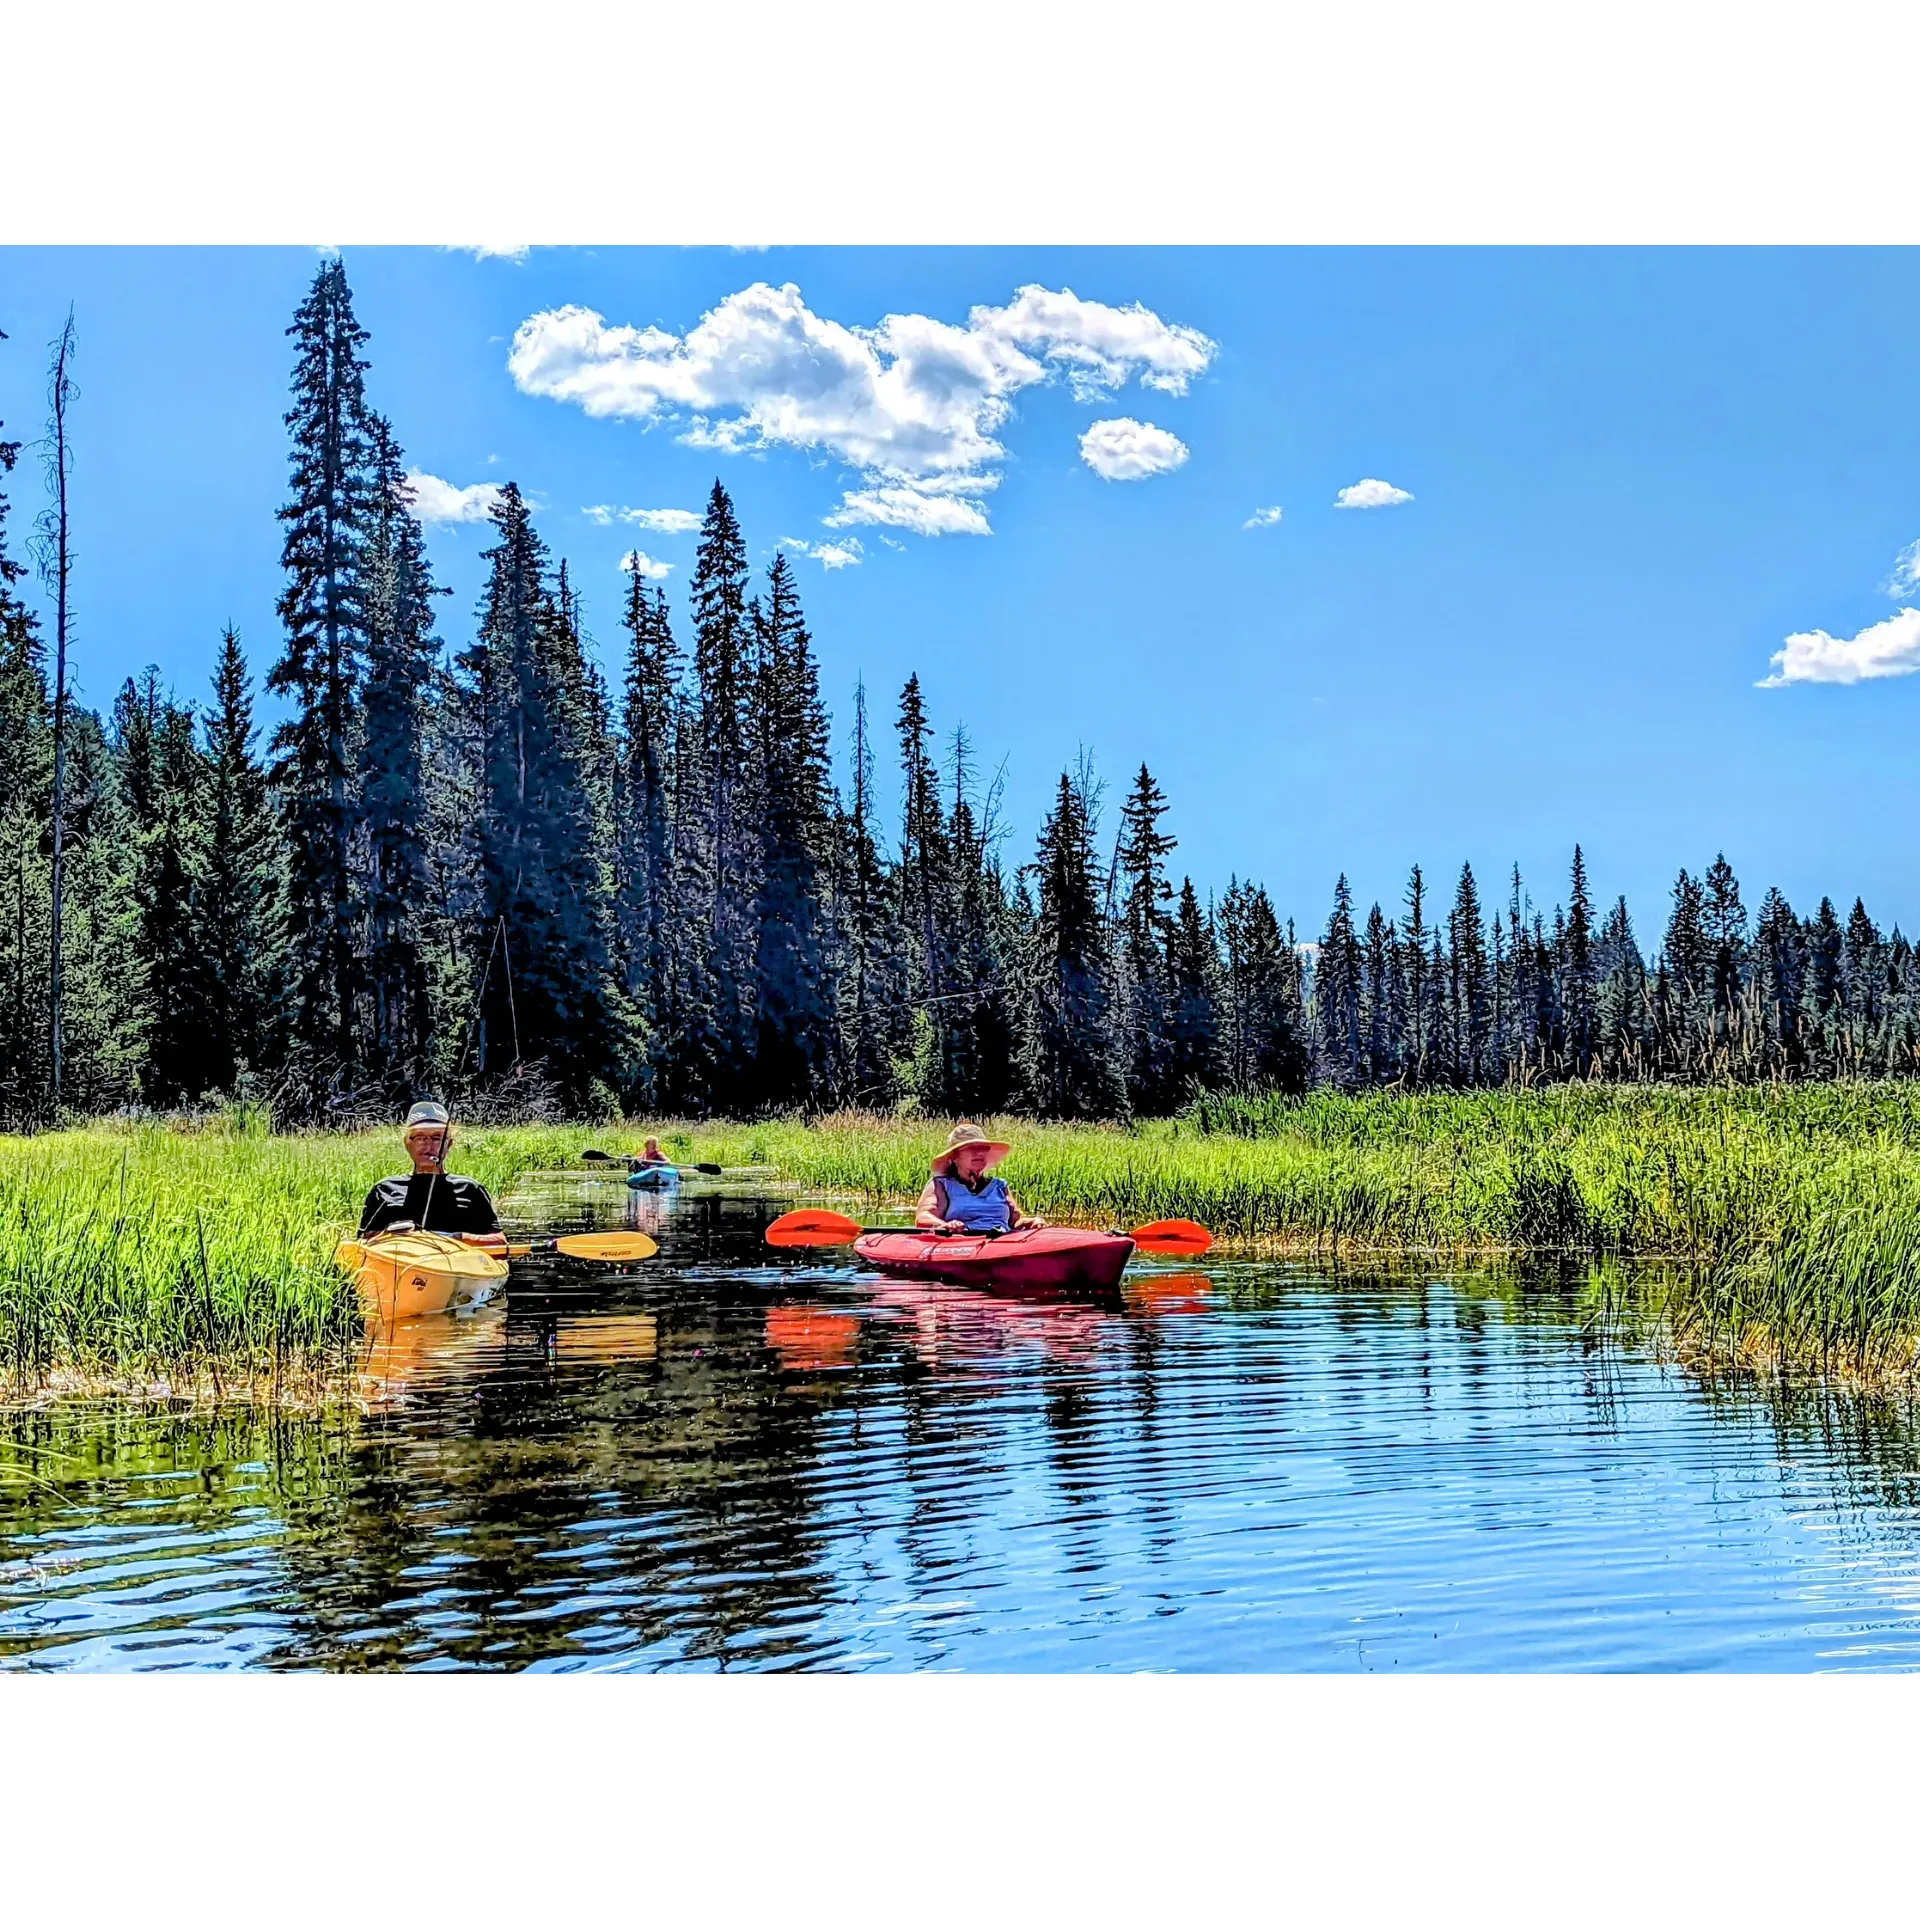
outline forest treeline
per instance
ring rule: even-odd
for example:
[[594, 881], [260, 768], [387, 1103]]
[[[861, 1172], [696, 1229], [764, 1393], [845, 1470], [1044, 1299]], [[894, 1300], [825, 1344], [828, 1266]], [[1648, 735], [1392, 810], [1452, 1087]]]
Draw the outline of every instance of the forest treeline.
[[[494, 506], [485, 593], [451, 645], [393, 428], [369, 399], [367, 340], [338, 259], [323, 264], [294, 320], [289, 494], [282, 508], [284, 583], [266, 683], [285, 717], [257, 725], [255, 678], [236, 631], [219, 634], [207, 694], [187, 700], [147, 669], [101, 715], [55, 700], [43, 630], [8, 538], [6, 491], [21, 445], [0, 440], [0, 1119], [19, 1127], [74, 1113], [248, 1097], [294, 1120], [369, 1111], [426, 1090], [591, 1112], [746, 1113], [854, 1105], [1087, 1117], [1169, 1113], [1201, 1091], [1489, 1085], [1580, 1077], [1682, 1080], [1913, 1073], [1920, 1064], [1920, 975], [1908, 940], [1824, 899], [1804, 917], [1772, 890], [1750, 912], [1725, 858], [1676, 880], [1664, 936], [1643, 950], [1622, 899], [1600, 915], [1575, 848], [1564, 904], [1537, 910], [1515, 872], [1491, 907], [1467, 867], [1443, 905], [1416, 867], [1398, 911], [1358, 913], [1342, 876], [1323, 933], [1303, 941], [1259, 885], [1237, 880], [1215, 899], [1174, 881], [1166, 796], [1143, 764], [1104, 832], [1101, 785], [1085, 761], [1063, 773], [1030, 855], [1014, 857], [996, 782], [982, 779], [963, 729], [941, 744], [915, 678], [880, 720], [856, 690], [845, 775], [837, 780], [814, 646], [785, 555], [756, 577], [729, 497], [714, 484], [681, 614], [635, 570], [619, 610], [624, 676], [611, 688], [595, 666], [581, 598], [511, 483]], [[64, 894], [56, 968], [52, 880], [56, 730]], [[902, 805], [882, 819], [873, 771], [883, 750], [897, 762]]]

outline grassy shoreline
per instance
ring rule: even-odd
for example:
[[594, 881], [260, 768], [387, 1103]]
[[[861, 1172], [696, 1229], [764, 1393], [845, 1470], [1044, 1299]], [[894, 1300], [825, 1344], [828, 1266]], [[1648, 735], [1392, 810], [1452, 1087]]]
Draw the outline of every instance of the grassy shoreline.
[[[1178, 1214], [1202, 1220], [1227, 1242], [1342, 1261], [1535, 1253], [1628, 1264], [1676, 1350], [1705, 1365], [1799, 1369], [1893, 1383], [1913, 1373], [1920, 1328], [1920, 1088], [1882, 1082], [1759, 1089], [1558, 1088], [1533, 1092], [1209, 1102], [1181, 1120], [1127, 1127], [998, 1121], [1017, 1150], [1006, 1171], [1024, 1203], [1058, 1219], [1110, 1224]], [[350, 1360], [361, 1336], [354, 1293], [331, 1259], [369, 1184], [399, 1162], [393, 1131], [278, 1136], [242, 1122], [107, 1123], [0, 1142], [0, 1387], [36, 1391], [57, 1377], [113, 1385], [157, 1379], [247, 1383], [247, 1393]], [[947, 1123], [845, 1114], [806, 1121], [477, 1128], [461, 1133], [455, 1165], [501, 1191], [530, 1169], [578, 1166], [586, 1146], [628, 1147], [655, 1131], [676, 1156], [776, 1168], [782, 1182], [894, 1204], [917, 1194]]]

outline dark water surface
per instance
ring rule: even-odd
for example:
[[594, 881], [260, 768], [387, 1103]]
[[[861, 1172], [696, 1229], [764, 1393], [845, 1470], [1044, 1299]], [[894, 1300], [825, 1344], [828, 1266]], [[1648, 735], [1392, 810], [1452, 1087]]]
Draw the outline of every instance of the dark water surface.
[[[0, 1415], [0, 1666], [49, 1669], [297, 1667], [1362, 1670], [1907, 1668], [1920, 1663], [1920, 1427], [1906, 1406], [1709, 1387], [1584, 1331], [1577, 1303], [1549, 1287], [1517, 1298], [1432, 1275], [1357, 1287], [1304, 1268], [1222, 1262], [1138, 1274], [1120, 1304], [1017, 1303], [872, 1275], [833, 1255], [770, 1256], [758, 1232], [783, 1202], [688, 1192], [640, 1200], [629, 1217], [661, 1239], [661, 1257], [627, 1274], [564, 1265], [520, 1271], [506, 1301], [465, 1322], [418, 1323], [369, 1356], [355, 1405], [320, 1417], [168, 1413], [117, 1405]], [[625, 1192], [568, 1178], [529, 1185], [513, 1212], [562, 1224], [618, 1220]]]

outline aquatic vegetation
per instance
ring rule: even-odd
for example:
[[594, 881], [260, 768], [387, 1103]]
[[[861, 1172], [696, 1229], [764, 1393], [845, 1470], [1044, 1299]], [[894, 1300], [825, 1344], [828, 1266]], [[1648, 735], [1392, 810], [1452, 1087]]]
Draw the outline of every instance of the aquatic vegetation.
[[[1628, 1274], [1638, 1313], [1651, 1308], [1689, 1361], [1890, 1376], [1912, 1371], [1920, 1329], [1920, 1087], [1882, 1082], [1708, 1089], [1565, 1086], [1529, 1091], [1206, 1100], [1178, 1119], [1124, 1127], [998, 1119], [992, 1130], [1016, 1144], [1008, 1175], [1024, 1203], [1057, 1221], [1113, 1224], [1184, 1215], [1233, 1241], [1344, 1262], [1531, 1252]], [[396, 1167], [393, 1132], [273, 1135], [243, 1116], [209, 1123], [104, 1124], [0, 1142], [0, 1375], [35, 1387], [54, 1375], [115, 1381], [210, 1379], [215, 1393], [348, 1358], [361, 1334], [357, 1299], [331, 1257], [371, 1182]], [[655, 1132], [676, 1158], [763, 1169], [784, 1188], [897, 1206], [918, 1194], [947, 1121], [841, 1113], [752, 1124], [653, 1119], [606, 1127], [520, 1126], [462, 1132], [456, 1163], [502, 1193], [528, 1170], [578, 1166], [588, 1146], [627, 1151]]]
[[[353, 1286], [334, 1264], [334, 1247], [356, 1222], [367, 1188], [400, 1160], [395, 1132], [274, 1136], [243, 1122], [108, 1124], [0, 1140], [0, 1377], [31, 1388], [57, 1372], [73, 1380], [197, 1382], [208, 1374], [217, 1393], [342, 1357], [358, 1341], [361, 1320]], [[572, 1163], [597, 1136], [583, 1128], [475, 1129], [460, 1136], [454, 1164], [500, 1191], [526, 1169]]]
[[[1202, 1221], [1220, 1235], [1321, 1256], [1463, 1254], [1499, 1250], [1555, 1252], [1586, 1260], [1651, 1257], [1665, 1263], [1636, 1289], [1657, 1295], [1675, 1342], [1694, 1359], [1893, 1374], [1912, 1369], [1920, 1336], [1920, 1086], [1899, 1081], [1699, 1089], [1573, 1085], [1523, 1091], [1204, 1099], [1178, 1120], [1123, 1128], [996, 1120], [993, 1130], [1018, 1149], [1006, 1172], [1024, 1203], [1054, 1218], [1109, 1223], [1178, 1214]], [[897, 1202], [918, 1192], [945, 1126], [839, 1115], [819, 1122], [702, 1130], [703, 1150], [729, 1161], [770, 1161], [805, 1185]]]

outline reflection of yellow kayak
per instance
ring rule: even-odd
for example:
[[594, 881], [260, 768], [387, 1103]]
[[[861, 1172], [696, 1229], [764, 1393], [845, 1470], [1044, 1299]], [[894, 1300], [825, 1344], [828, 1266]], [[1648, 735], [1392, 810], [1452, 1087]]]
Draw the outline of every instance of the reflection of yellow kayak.
[[557, 1360], [609, 1366], [623, 1361], [651, 1361], [657, 1356], [658, 1332], [656, 1316], [641, 1313], [622, 1315], [593, 1315], [560, 1322], [553, 1332], [553, 1351]]
[[510, 1271], [505, 1261], [450, 1235], [414, 1231], [340, 1244], [336, 1256], [341, 1266], [353, 1275], [367, 1318], [388, 1321], [482, 1304], [500, 1291]]

